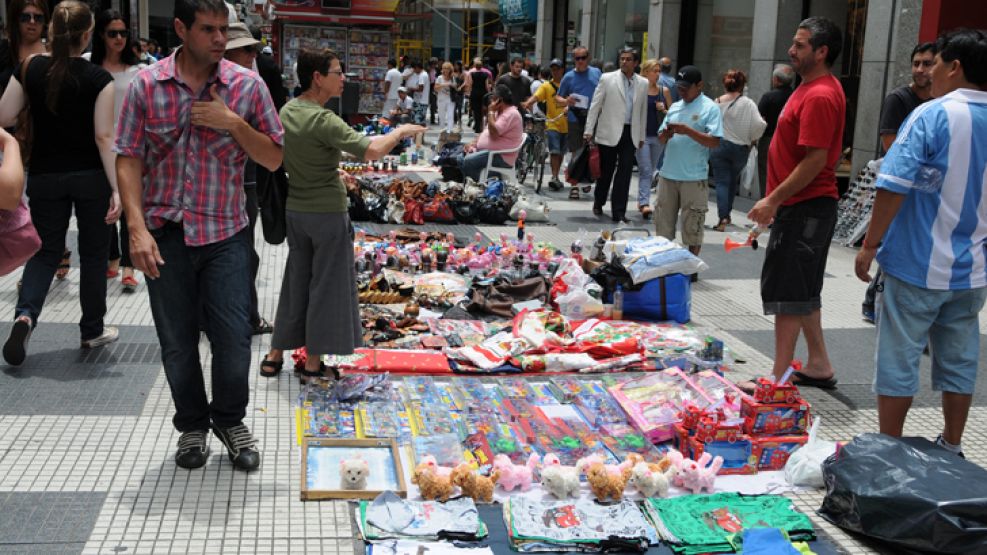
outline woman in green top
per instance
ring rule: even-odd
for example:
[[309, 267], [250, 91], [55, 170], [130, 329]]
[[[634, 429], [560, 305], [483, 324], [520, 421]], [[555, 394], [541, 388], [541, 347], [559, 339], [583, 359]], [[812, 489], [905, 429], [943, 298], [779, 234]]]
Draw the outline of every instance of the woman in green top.
[[337, 167], [343, 150], [366, 161], [379, 159], [390, 151], [403, 139], [425, 131], [421, 126], [403, 125], [386, 135], [369, 138], [354, 131], [334, 113], [323, 107], [330, 98], [340, 95], [345, 81], [337, 55], [330, 49], [304, 49], [298, 55], [297, 72], [303, 93], [280, 109], [280, 115], [284, 130], [284, 164], [289, 180], [286, 214], [289, 251], [276, 318], [271, 350], [261, 365], [261, 376], [276, 377], [282, 367], [284, 350], [306, 347], [308, 358], [303, 375], [321, 374], [321, 354], [350, 354], [363, 343], [354, 265], [352, 228], [348, 215], [347, 191]]

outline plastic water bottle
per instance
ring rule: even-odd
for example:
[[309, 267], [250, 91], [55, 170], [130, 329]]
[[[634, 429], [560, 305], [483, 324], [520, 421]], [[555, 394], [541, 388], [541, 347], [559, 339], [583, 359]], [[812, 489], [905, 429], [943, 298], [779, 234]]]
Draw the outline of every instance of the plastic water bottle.
[[612, 316], [613, 320], [619, 321], [623, 319], [623, 309], [624, 293], [622, 289], [622, 286], [618, 285], [613, 295], [613, 301]]

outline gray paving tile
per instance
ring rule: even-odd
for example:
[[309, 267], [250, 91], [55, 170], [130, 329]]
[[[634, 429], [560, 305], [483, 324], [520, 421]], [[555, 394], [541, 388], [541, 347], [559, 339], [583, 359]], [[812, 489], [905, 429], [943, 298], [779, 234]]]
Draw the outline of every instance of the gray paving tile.
[[0, 521], [0, 552], [71, 553], [80, 553], [85, 542], [89, 539], [106, 496], [104, 492], [72, 493], [59, 493], [9, 492], [0, 494], [0, 514], [5, 515]]
[[[48, 323], [42, 321], [32, 335], [27, 361], [20, 367], [0, 366], [0, 414], [17, 415], [36, 415], [40, 414], [89, 416], [102, 415], [139, 415], [160, 371], [160, 358], [156, 334], [151, 327], [121, 326], [119, 342], [101, 348], [86, 350], [79, 349], [78, 327], [72, 324]], [[9, 321], [0, 324], [0, 338], [6, 338], [10, 328]]]

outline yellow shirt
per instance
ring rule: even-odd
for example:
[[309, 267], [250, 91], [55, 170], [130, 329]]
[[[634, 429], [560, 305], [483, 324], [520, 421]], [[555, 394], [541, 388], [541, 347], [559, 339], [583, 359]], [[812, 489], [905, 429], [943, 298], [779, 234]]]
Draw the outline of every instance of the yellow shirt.
[[555, 98], [557, 94], [559, 84], [546, 81], [539, 87], [534, 96], [537, 100], [546, 104], [546, 118], [548, 121], [546, 128], [563, 134], [567, 134], [568, 126], [567, 117], [561, 116], [565, 105], [556, 101]]

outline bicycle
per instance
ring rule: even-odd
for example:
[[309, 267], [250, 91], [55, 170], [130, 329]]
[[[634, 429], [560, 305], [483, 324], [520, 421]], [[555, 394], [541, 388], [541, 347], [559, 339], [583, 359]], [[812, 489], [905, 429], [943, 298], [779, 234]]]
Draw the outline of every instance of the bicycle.
[[551, 119], [531, 114], [525, 114], [525, 128], [528, 138], [518, 155], [515, 165], [518, 183], [522, 183], [530, 171], [534, 176], [537, 165], [537, 177], [535, 181], [535, 192], [540, 193], [545, 171], [545, 165], [548, 158], [548, 152], [546, 135], [547, 124], [566, 116], [565, 112]]

